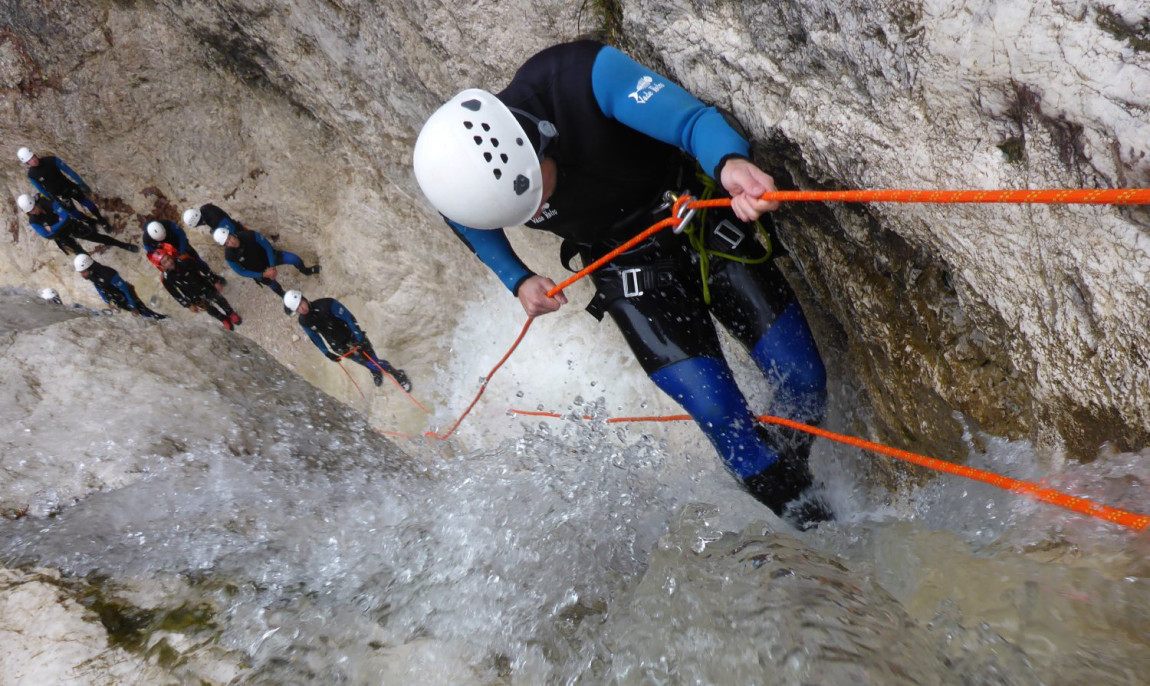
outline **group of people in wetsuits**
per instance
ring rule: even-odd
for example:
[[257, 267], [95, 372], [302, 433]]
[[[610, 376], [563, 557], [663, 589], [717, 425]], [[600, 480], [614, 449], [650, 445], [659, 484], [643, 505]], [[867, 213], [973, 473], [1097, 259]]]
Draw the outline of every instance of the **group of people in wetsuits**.
[[[274, 248], [263, 235], [242, 225], [220, 208], [210, 203], [186, 210], [181, 218], [188, 228], [208, 227], [215, 242], [224, 248], [224, 259], [234, 272], [268, 288], [283, 300], [285, 314], [298, 314], [298, 322], [318, 349], [330, 359], [337, 362], [346, 357], [367, 366], [377, 387], [382, 385], [384, 374], [389, 374], [408, 392], [412, 386], [405, 372], [379, 357], [353, 315], [334, 298], [321, 298], [309, 303], [298, 290], [285, 291], [278, 281], [278, 267], [287, 264], [306, 276], [320, 273], [320, 265], [306, 266], [298, 254]], [[135, 287], [110, 266], [97, 262], [78, 239], [139, 253], [139, 247], [119, 240], [110, 235], [114, 229], [100, 211], [90, 188], [76, 172], [56, 156], [38, 156], [25, 146], [16, 152], [36, 192], [18, 196], [17, 203], [38, 235], [53, 240], [63, 253], [73, 256], [73, 267], [80, 276], [92, 283], [102, 300], [113, 308], [152, 319], [163, 319], [167, 317], [150, 309], [137, 294]], [[214, 272], [191, 244], [184, 229], [175, 221], [154, 217], [146, 222], [141, 240], [147, 258], [160, 272], [162, 286], [179, 304], [193, 312], [203, 310], [218, 320], [229, 331], [244, 321], [222, 294], [226, 279]], [[59, 302], [58, 294], [47, 288], [45, 298]]]

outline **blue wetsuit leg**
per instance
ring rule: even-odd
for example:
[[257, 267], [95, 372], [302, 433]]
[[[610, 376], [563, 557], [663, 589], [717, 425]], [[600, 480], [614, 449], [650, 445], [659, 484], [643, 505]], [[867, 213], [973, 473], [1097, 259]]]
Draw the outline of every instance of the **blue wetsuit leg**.
[[287, 251], [275, 251], [276, 261], [276, 266], [287, 264], [292, 266], [299, 270], [304, 270], [304, 264], [302, 258], [295, 254]]
[[771, 327], [751, 349], [751, 356], [768, 381], [776, 388], [775, 408], [772, 412], [806, 423], [816, 423], [822, 420], [826, 408], [827, 388], [826, 370], [798, 301], [792, 301], [779, 316]]
[[756, 424], [727, 364], [721, 360], [709, 357], [693, 357], [671, 364], [652, 373], [650, 377], [658, 387], [682, 405], [697, 423], [714, 446], [726, 466], [740, 479], [759, 474], [776, 463], [779, 456], [764, 443], [755, 430]]

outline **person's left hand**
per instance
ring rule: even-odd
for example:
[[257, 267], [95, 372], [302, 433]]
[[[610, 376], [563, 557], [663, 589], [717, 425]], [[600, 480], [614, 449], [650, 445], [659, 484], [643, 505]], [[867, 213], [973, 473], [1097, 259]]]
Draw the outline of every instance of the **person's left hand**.
[[747, 159], [741, 158], [731, 158], [724, 164], [720, 174], [720, 182], [732, 198], [732, 209], [738, 218], [746, 223], [757, 220], [764, 212], [778, 210], [779, 202], [760, 199], [763, 193], [777, 191], [773, 178], [764, 172]]
[[277, 276], [277, 270], [273, 265], [263, 272], [263, 277], [268, 279], [275, 280]]

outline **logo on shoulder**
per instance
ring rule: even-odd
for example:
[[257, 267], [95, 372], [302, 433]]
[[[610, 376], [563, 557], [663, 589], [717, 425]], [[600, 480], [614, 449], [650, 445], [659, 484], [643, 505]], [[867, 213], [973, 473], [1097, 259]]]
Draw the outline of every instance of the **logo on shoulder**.
[[654, 78], [649, 75], [644, 75], [638, 82], [635, 91], [630, 93], [628, 97], [634, 99], [637, 104], [643, 104], [660, 91], [665, 88], [665, 83], [655, 83]]
[[552, 208], [549, 203], [543, 204], [539, 215], [530, 219], [528, 223], [535, 225], [538, 225], [558, 215], [558, 211]]

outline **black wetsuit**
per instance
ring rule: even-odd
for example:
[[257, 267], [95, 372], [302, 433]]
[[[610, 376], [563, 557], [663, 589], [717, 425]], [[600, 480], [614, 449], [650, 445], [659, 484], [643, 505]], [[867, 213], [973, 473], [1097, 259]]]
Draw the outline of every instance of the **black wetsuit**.
[[76, 240], [81, 239], [101, 244], [114, 246], [133, 252], [138, 250], [135, 246], [99, 233], [89, 222], [92, 221], [72, 210], [68, 209], [62, 202], [50, 200], [42, 195], [38, 195], [34, 206], [42, 211], [25, 213], [32, 227], [41, 236], [53, 240], [64, 254], [88, 254]]
[[234, 311], [228, 302], [216, 289], [214, 275], [199, 261], [189, 256], [174, 258], [174, 265], [172, 269], [162, 273], [162, 283], [166, 290], [185, 308], [195, 306], [205, 309], [209, 314], [222, 322], [227, 321]]
[[318, 267], [308, 268], [304, 266], [301, 258], [293, 253], [274, 249], [262, 235], [254, 231], [243, 229], [233, 234], [239, 240], [239, 247], [225, 247], [225, 260], [236, 273], [253, 279], [282, 297], [284, 293], [282, 286], [275, 280], [262, 276], [269, 267], [290, 264], [302, 273], [309, 274], [318, 272]]
[[[592, 274], [597, 291], [588, 309], [597, 317], [610, 313], [644, 369], [660, 388], [684, 405], [709, 438], [730, 470], [777, 513], [812, 483], [806, 463], [810, 439], [758, 428], [723, 356], [712, 316], [746, 346], [766, 378], [777, 387], [775, 414], [814, 424], [825, 413], [826, 373], [804, 317], [787, 282], [756, 240], [756, 227], [742, 223], [728, 211], [712, 210], [694, 229], [701, 252], [686, 235], [663, 231]], [[704, 183], [696, 178], [696, 159], [706, 175], [717, 176], [729, 158], [749, 156], [749, 144], [715, 108], [709, 108], [667, 78], [641, 66], [614, 49], [589, 40], [547, 48], [526, 62], [498, 98], [514, 112], [538, 151], [541, 144], [537, 120], [552, 122], [559, 133], [541, 153], [557, 162], [556, 190], [528, 226], [564, 237], [563, 259], [579, 254], [586, 265], [668, 215], [662, 206], [664, 191], [687, 191], [697, 199]], [[533, 273], [517, 259], [502, 231], [481, 231], [448, 222], [513, 293]], [[709, 303], [704, 295], [700, 260], [707, 260]]]
[[402, 372], [392, 366], [389, 362], [378, 357], [366, 335], [360, 328], [356, 319], [341, 303], [333, 298], [321, 298], [308, 302], [309, 312], [298, 316], [298, 322], [312, 341], [329, 359], [337, 360], [355, 347], [359, 349], [346, 357], [366, 366], [377, 379], [383, 371], [397, 377]]
[[37, 156], [38, 164], [27, 168], [27, 176], [40, 193], [54, 200], [59, 200], [71, 208], [73, 202], [78, 202], [95, 217], [99, 223], [109, 226], [90, 197], [91, 191], [79, 176], [64, 163], [55, 156]]
[[149, 309], [137, 295], [133, 285], [122, 279], [116, 270], [109, 266], [94, 262], [89, 269], [87, 278], [95, 287], [98, 293], [106, 303], [120, 309], [136, 313], [149, 318], [162, 319], [167, 317]]

